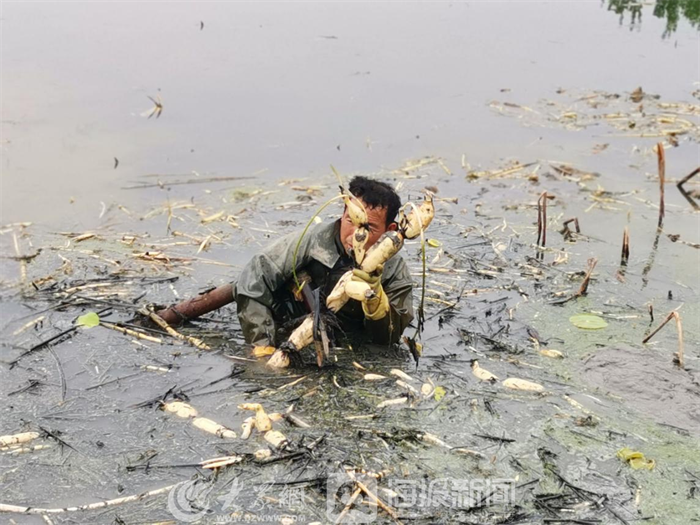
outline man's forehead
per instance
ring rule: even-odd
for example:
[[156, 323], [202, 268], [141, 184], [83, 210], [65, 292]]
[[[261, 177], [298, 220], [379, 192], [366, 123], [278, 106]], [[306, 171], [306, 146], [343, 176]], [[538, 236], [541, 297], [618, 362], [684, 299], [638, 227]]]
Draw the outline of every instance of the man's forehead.
[[385, 224], [386, 222], [387, 207], [383, 206], [372, 207], [368, 205], [360, 198], [359, 199], [363, 204], [367, 213], [369, 223]]

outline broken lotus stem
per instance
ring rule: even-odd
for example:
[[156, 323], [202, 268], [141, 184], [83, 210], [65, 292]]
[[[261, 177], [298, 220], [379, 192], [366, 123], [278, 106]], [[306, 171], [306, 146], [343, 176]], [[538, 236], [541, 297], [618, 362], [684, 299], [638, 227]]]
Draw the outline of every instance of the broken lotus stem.
[[148, 317], [156, 324], [164, 330], [170, 335], [175, 338], [189, 343], [201, 350], [210, 350], [209, 346], [199, 339], [194, 337], [181, 334], [174, 329], [164, 320], [161, 317], [151, 310], [144, 308], [139, 311], [140, 313]]
[[576, 294], [576, 296], [582, 296], [586, 294], [588, 289], [592, 273], [597, 264], [598, 260], [597, 258], [592, 258], [587, 261], [588, 267], [585, 276], [580, 288]]
[[620, 266], [627, 266], [629, 258], [629, 227], [625, 226], [623, 234], [623, 239]]
[[678, 351], [674, 357], [674, 361], [680, 368], [684, 368], [684, 352], [683, 333], [680, 313], [674, 310], [668, 314], [668, 315], [657, 328], [641, 342], [645, 344], [655, 335], [673, 318], [675, 318], [678, 335]]
[[665, 152], [663, 144], [664, 143], [658, 142], [656, 148], [658, 159], [658, 169], [660, 189], [660, 195], [659, 214], [657, 227], [658, 231], [662, 229], [665, 212]]

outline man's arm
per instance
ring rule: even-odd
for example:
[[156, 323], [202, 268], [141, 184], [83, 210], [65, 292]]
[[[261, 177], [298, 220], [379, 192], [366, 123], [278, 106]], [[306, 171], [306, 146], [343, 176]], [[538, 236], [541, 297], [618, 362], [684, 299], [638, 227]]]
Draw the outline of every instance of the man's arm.
[[375, 321], [365, 318], [365, 326], [369, 333], [371, 341], [377, 344], [393, 344], [398, 342], [404, 330], [414, 318], [413, 299], [412, 293], [413, 289], [413, 282], [405, 261], [399, 257], [397, 261], [395, 270], [387, 279], [382, 281], [382, 287], [389, 300], [390, 307], [389, 312], [384, 318]]
[[[243, 269], [236, 284], [235, 293], [238, 316], [246, 342], [259, 346], [275, 346], [276, 327], [272, 310], [274, 295], [292, 276], [293, 257], [300, 234], [296, 232], [285, 236], [255, 255]], [[314, 232], [308, 232], [302, 241], [297, 256], [297, 270], [308, 263], [310, 242]]]

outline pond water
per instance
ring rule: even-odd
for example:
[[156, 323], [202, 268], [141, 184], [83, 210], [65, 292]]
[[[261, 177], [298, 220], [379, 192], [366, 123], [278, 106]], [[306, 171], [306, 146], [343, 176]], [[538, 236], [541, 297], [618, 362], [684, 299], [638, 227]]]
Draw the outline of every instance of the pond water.
[[[248, 413], [235, 408], [241, 402], [260, 402], [272, 413], [295, 403], [298, 416], [312, 424], [311, 430], [280, 426], [304, 460], [228, 468], [211, 485], [222, 498], [241, 483], [233, 510], [247, 511], [259, 521], [283, 514], [325, 523], [325, 493], [309, 481], [290, 503], [276, 482], [323, 479], [341, 462], [372, 470], [392, 470], [385, 481], [516, 479], [515, 503], [463, 506], [397, 507], [403, 520], [421, 523], [540, 523], [546, 518], [688, 525], [699, 518], [700, 452], [700, 295], [700, 220], [674, 184], [700, 166], [700, 57], [697, 2], [659, 2], [654, 6], [623, 2], [517, 2], [469, 3], [4, 3], [2, 10], [2, 155], [0, 305], [3, 345], [0, 349], [0, 435], [41, 428], [57, 433], [73, 450], [42, 436], [49, 449], [0, 455], [0, 504], [59, 507], [115, 498], [186, 481], [198, 470], [191, 467], [128, 471], [127, 465], [178, 465], [261, 448], [262, 439], [220, 441], [163, 412], [136, 405], [180, 389], [200, 413], [238, 431]], [[418, 200], [426, 185], [439, 188], [438, 215], [428, 234], [441, 247], [429, 248], [424, 355], [417, 368], [406, 352], [362, 348], [337, 350], [337, 365], [318, 371], [311, 366], [278, 376], [248, 362], [232, 308], [188, 330], [216, 348], [204, 353], [185, 345], [163, 347], [97, 327], [7, 365], [32, 346], [71, 327], [76, 315], [118, 304], [105, 321], [127, 321], [126, 301], [168, 303], [231, 280], [254, 252], [278, 235], [300, 228], [337, 187], [330, 164], [346, 176], [365, 173], [395, 183], [404, 199]], [[53, 523], [144, 523], [174, 519], [163, 495], [106, 509], [53, 515]], [[402, 392], [393, 382], [366, 383], [352, 360], [381, 375], [396, 367], [446, 390], [409, 408], [376, 409], [377, 404]], [[515, 392], [475, 379], [469, 367], [474, 359], [501, 378], [518, 377], [544, 384], [546, 396]], [[685, 345], [685, 370], [671, 363], [678, 344], [673, 321], [645, 346], [640, 341], [675, 308], [681, 314]], [[547, 251], [536, 251], [536, 201], [544, 190], [549, 193]], [[666, 147], [665, 220], [657, 233], [659, 193], [655, 144]], [[625, 446], [656, 460], [655, 470], [633, 470], [615, 456]], [[588, 258], [599, 259], [587, 295], [558, 306], [550, 304], [578, 290]], [[480, 451], [485, 459], [459, 455], [415, 438], [428, 431], [451, 445]], [[579, 330], [568, 318], [590, 312], [608, 321], [604, 330]], [[419, 284], [421, 264], [416, 242], [402, 252]], [[582, 235], [567, 238], [558, 233], [565, 219], [578, 217]], [[565, 353], [559, 361], [542, 356], [531, 338], [534, 329], [546, 347]], [[629, 265], [619, 267], [623, 228], [631, 237]], [[6, 514], [19, 523], [44, 523], [40, 517]], [[684, 185], [694, 200], [700, 176]], [[303, 447], [324, 434], [326, 440], [310, 451]], [[162, 102], [162, 113], [150, 115], [153, 99]], [[243, 374], [221, 380], [234, 364]], [[304, 375], [301, 384], [276, 389]], [[13, 256], [39, 254], [24, 263]], [[322, 215], [330, 221], [341, 209]]]

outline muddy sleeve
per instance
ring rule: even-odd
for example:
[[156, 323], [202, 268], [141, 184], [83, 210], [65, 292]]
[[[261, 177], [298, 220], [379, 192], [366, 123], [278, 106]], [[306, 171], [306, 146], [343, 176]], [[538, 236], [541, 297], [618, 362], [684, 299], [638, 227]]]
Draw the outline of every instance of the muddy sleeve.
[[[244, 268], [237, 282], [236, 293], [237, 313], [246, 342], [256, 345], [275, 345], [276, 327], [272, 308], [275, 294], [292, 276], [292, 261], [300, 233], [296, 233], [285, 236], [254, 256]], [[304, 266], [308, 261], [309, 244], [307, 236], [302, 242], [297, 255], [297, 268]]]
[[406, 263], [400, 258], [394, 272], [387, 279], [382, 281], [382, 286], [390, 302], [390, 313], [382, 319], [375, 321], [365, 319], [365, 325], [372, 341], [377, 344], [393, 344], [398, 342], [404, 330], [414, 318], [413, 299], [412, 295], [413, 283]]

